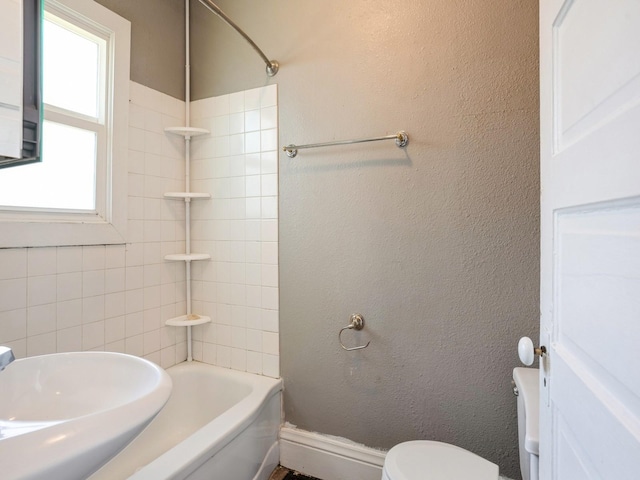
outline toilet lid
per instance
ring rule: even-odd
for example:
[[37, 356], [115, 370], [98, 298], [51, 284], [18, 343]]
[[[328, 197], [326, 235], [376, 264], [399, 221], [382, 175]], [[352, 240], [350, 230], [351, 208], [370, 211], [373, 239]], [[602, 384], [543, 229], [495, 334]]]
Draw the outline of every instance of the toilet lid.
[[390, 480], [498, 480], [499, 471], [498, 466], [468, 451], [456, 446], [440, 442], [430, 441], [409, 441], [395, 446], [388, 452], [384, 462], [383, 477]]

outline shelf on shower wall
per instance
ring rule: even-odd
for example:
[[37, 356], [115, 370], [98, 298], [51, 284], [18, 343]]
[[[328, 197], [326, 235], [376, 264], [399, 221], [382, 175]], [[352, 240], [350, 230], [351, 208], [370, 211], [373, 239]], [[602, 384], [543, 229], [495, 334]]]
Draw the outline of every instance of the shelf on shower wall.
[[212, 194], [206, 193], [183, 192], [168, 192], [163, 195], [167, 198], [184, 199], [210, 199]]
[[182, 136], [186, 138], [190, 138], [194, 136], [209, 134], [210, 132], [209, 130], [201, 128], [193, 127], [177, 126], [179, 127], [166, 127], [165, 132], [171, 133]]
[[191, 262], [189, 261], [207, 260], [211, 258], [210, 254], [195, 253], [190, 254], [174, 254], [166, 255], [163, 259], [170, 261], [184, 261]]
[[211, 321], [211, 317], [200, 315], [194, 314], [189, 315], [184, 315], [177, 317], [169, 319], [165, 322], [166, 325], [173, 326], [194, 326], [212, 322]]

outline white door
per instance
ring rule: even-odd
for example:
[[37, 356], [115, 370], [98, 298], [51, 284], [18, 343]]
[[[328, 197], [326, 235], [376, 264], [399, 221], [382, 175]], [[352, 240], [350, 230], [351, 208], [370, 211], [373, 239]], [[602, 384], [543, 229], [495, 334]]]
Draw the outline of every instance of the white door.
[[568, 480], [599, 479], [607, 480], [640, 479], [640, 0], [540, 0], [541, 82], [541, 263], [541, 342], [549, 351], [541, 366], [540, 478]]

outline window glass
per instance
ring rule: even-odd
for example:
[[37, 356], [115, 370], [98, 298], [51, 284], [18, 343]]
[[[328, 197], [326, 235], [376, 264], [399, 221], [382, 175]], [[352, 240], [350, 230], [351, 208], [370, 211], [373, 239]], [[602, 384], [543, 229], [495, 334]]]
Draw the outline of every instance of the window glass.
[[99, 55], [99, 44], [85, 35], [80, 35], [60, 25], [49, 20], [45, 20], [43, 36], [43, 97], [45, 104], [52, 105], [92, 117], [98, 117], [99, 83], [100, 70]]
[[97, 140], [95, 132], [47, 121], [43, 125], [43, 162], [31, 164], [15, 168], [0, 170], [0, 206], [20, 207], [84, 210], [95, 210], [95, 198], [96, 152]]

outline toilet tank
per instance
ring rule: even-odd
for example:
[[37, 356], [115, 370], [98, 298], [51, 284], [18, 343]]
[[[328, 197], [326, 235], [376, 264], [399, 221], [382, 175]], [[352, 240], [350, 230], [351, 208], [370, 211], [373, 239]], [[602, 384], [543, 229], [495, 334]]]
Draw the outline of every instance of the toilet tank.
[[513, 372], [513, 378], [518, 392], [517, 401], [518, 430], [519, 442], [519, 451], [521, 471], [523, 480], [538, 480], [539, 433], [539, 370], [532, 368], [515, 368]]

